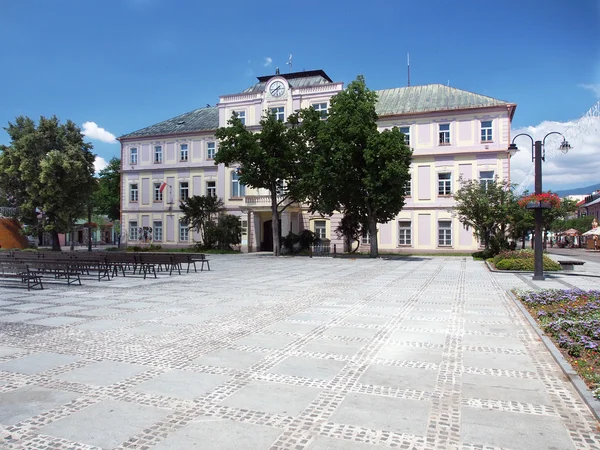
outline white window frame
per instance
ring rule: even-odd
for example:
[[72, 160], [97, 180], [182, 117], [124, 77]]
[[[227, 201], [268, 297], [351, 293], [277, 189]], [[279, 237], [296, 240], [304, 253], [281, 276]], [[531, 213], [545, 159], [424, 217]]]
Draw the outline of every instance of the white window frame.
[[133, 147], [131, 148], [130, 149], [130, 165], [137, 165], [138, 161], [138, 149], [137, 147]]
[[136, 204], [139, 200], [139, 191], [138, 184], [136, 183], [130, 185], [130, 202], [135, 202]]
[[[212, 196], [216, 197], [216, 181], [212, 180], [207, 180], [206, 183], [206, 195], [208, 196]], [[210, 187], [209, 185], [210, 183]]]
[[317, 237], [321, 239], [326, 239], [327, 237], [327, 221], [325, 220], [314, 220], [313, 229], [314, 227], [314, 232]]
[[451, 145], [450, 123], [443, 123], [439, 124], [439, 145], [442, 146], [447, 145]]
[[212, 160], [215, 158], [216, 152], [216, 143], [213, 141], [209, 142], [207, 142], [207, 146], [206, 155], [208, 160]]
[[163, 163], [163, 154], [162, 145], [157, 145], [155, 146], [154, 147], [154, 163], [157, 164]]
[[[488, 186], [495, 183], [495, 171], [493, 170], [483, 170], [479, 172], [479, 177], [480, 185], [484, 187], [487, 191]], [[486, 175], [485, 177], [482, 175]], [[489, 174], [491, 174], [491, 178], [490, 176]]]
[[493, 142], [493, 121], [491, 120], [485, 120], [487, 121], [482, 121], [480, 122], [481, 126], [481, 142], [484, 143], [489, 143]]
[[240, 181], [238, 172], [235, 170], [231, 172], [231, 197], [234, 198], [245, 197], [245, 186]]
[[180, 201], [184, 201], [188, 199], [189, 197], [189, 182], [185, 181], [181, 181], [180, 183], [179, 181], [179, 199]]
[[[449, 220], [438, 220], [438, 247], [452, 247], [452, 221], [448, 219]], [[448, 226], [445, 225], [448, 224]]]
[[189, 148], [188, 144], [180, 144], [180, 161], [183, 162], [187, 162], [189, 158]]
[[158, 203], [163, 202], [163, 194], [160, 190], [160, 185], [161, 187], [162, 183], [154, 183], [153, 186], [153, 201], [154, 203]]
[[270, 108], [270, 114], [274, 115], [277, 120], [281, 121], [285, 121], [285, 107], [283, 106], [277, 106], [279, 107], [274, 107]]
[[247, 236], [248, 234], [248, 221], [247, 219], [243, 219], [242, 221], [241, 219], [241, 235], [243, 236]]
[[404, 142], [405, 144], [410, 146], [410, 126], [402, 126], [404, 127], [400, 127], [399, 130], [404, 136]]
[[237, 113], [238, 119], [243, 123], [241, 124], [246, 125], [246, 111], [235, 111], [236, 115]]
[[369, 232], [368, 231], [366, 235], [361, 236], [361, 245], [370, 245], [371, 243], [371, 236]]
[[412, 222], [409, 220], [398, 220], [398, 246], [406, 247], [412, 246]]
[[188, 242], [189, 240], [189, 230], [188, 226], [183, 224], [180, 221], [179, 232], [179, 241], [182, 242]]
[[327, 119], [328, 115], [328, 103], [326, 102], [319, 102], [321, 103], [316, 103], [312, 104], [312, 107], [319, 113], [322, 120], [323, 120]]
[[412, 174], [409, 174], [409, 180], [405, 183], [404, 188], [404, 196], [407, 197], [411, 197], [412, 195]]
[[[452, 195], [452, 172], [438, 172], [438, 196], [448, 196]], [[448, 176], [446, 179], [446, 175]], [[444, 176], [444, 178], [441, 177]]]
[[132, 241], [136, 240], [135, 241], [139, 240], [138, 228], [138, 224], [137, 220], [135, 221], [129, 221], [129, 240]]
[[153, 223], [152, 238], [154, 242], [162, 242], [163, 238], [163, 227], [162, 220], [154, 220]]

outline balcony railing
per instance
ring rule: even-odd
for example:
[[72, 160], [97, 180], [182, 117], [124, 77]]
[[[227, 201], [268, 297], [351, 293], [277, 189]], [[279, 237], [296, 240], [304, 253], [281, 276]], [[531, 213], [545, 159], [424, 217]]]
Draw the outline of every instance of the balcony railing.
[[16, 216], [18, 211], [16, 207], [0, 207], [0, 218], [3, 217], [9, 218], [14, 217]]
[[[271, 195], [247, 195], [245, 197], [244, 206], [267, 207], [271, 206]], [[279, 203], [283, 198], [279, 195], [277, 199]], [[296, 203], [289, 200], [285, 201], [294, 204]]]

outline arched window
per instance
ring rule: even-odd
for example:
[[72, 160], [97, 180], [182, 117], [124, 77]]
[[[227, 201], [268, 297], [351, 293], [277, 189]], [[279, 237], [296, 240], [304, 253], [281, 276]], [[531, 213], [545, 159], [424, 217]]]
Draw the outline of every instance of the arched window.
[[239, 179], [239, 175], [237, 171], [232, 171], [231, 176], [231, 196], [234, 197], [241, 197], [245, 196], [245, 185], [242, 184]]

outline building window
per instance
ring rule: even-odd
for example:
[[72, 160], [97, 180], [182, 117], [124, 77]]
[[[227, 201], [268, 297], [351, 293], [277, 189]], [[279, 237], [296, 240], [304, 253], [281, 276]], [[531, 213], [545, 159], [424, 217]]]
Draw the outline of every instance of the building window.
[[452, 246], [452, 228], [451, 221], [438, 221], [438, 246]]
[[247, 236], [248, 232], [248, 220], [241, 220], [241, 235], [243, 236]]
[[400, 127], [400, 131], [404, 136], [404, 142], [406, 145], [410, 145], [410, 127], [408, 126], [406, 127]]
[[283, 122], [285, 119], [284, 107], [276, 107], [270, 109], [270, 113], [275, 116], [276, 119]]
[[409, 179], [407, 181], [404, 186], [404, 196], [407, 197], [408, 197], [412, 195], [412, 176], [409, 175]]
[[129, 224], [129, 240], [137, 240], [139, 239], [138, 230], [138, 222], [136, 221], [130, 221]]
[[209, 196], [216, 197], [216, 182], [214, 181], [207, 181], [206, 184], [206, 195]]
[[494, 184], [495, 182], [495, 175], [494, 171], [481, 171], [480, 174], [480, 182], [481, 186], [487, 189], [487, 187]]
[[180, 223], [179, 232], [179, 241], [187, 242], [189, 239], [189, 228], [185, 225]]
[[163, 194], [161, 188], [161, 183], [154, 183], [154, 202], [162, 202], [163, 200]]
[[180, 161], [188, 161], [188, 144], [181, 144], [180, 149]]
[[130, 151], [130, 164], [132, 165], [136, 165], [138, 162], [138, 149], [136, 148], [131, 148]]
[[162, 221], [154, 221], [153, 224], [153, 241], [162, 241], [163, 237], [163, 234]]
[[398, 229], [398, 246], [408, 246], [412, 245], [412, 240], [411, 221], [399, 221], [398, 224], [399, 228]]
[[154, 163], [162, 163], [163, 161], [163, 157], [162, 146], [155, 146], [154, 149]]
[[321, 118], [322, 119], [326, 119], [328, 115], [328, 110], [327, 103], [318, 103], [312, 105], [315, 110], [320, 114]]
[[239, 180], [239, 175], [237, 171], [233, 171], [231, 177], [232, 177], [231, 182], [231, 196], [235, 198], [236, 197], [241, 197], [245, 196], [245, 185], [242, 184]]
[[319, 239], [326, 239], [326, 221], [324, 220], [315, 220], [314, 223], [314, 231], [316, 235]]
[[246, 112], [244, 111], [235, 111], [239, 120], [240, 120], [243, 125], [246, 125]]
[[371, 243], [371, 238], [370, 233], [367, 232], [367, 234], [362, 236], [361, 240], [361, 244], [364, 245], [370, 245]]
[[138, 184], [134, 184], [130, 185], [130, 202], [138, 202], [138, 195], [139, 193], [138, 188]]
[[439, 145], [450, 145], [450, 124], [440, 124], [439, 127]]
[[188, 182], [180, 182], [179, 185], [179, 195], [180, 201], [186, 201], [189, 197], [189, 187]]
[[207, 159], [211, 160], [215, 158], [216, 151], [215, 142], [208, 142], [207, 145]]
[[493, 138], [492, 129], [492, 121], [481, 121], [481, 142], [492, 142]]
[[443, 196], [448, 196], [452, 194], [451, 177], [451, 173], [447, 172], [443, 173], [438, 173], [438, 195]]

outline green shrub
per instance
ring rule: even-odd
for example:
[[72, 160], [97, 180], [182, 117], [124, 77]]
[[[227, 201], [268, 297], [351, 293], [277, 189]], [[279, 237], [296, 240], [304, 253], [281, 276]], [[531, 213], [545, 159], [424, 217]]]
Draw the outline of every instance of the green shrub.
[[108, 247], [104, 250], [109, 251], [117, 251], [120, 249], [117, 247]]
[[[526, 271], [530, 272], [534, 271], [535, 263], [533, 256], [529, 258], [520, 257], [501, 259], [496, 261], [497, 256], [493, 259], [495, 268], [499, 270], [505, 270]], [[543, 256], [543, 267], [545, 271], [556, 271], [561, 270], [561, 265], [546, 256]]]
[[494, 254], [492, 250], [482, 250], [484, 251], [479, 251], [472, 254], [471, 256], [476, 259], [482, 259], [484, 260], [492, 258]]
[[26, 248], [21, 250], [24, 252], [37, 252], [39, 251], [35, 248]]

